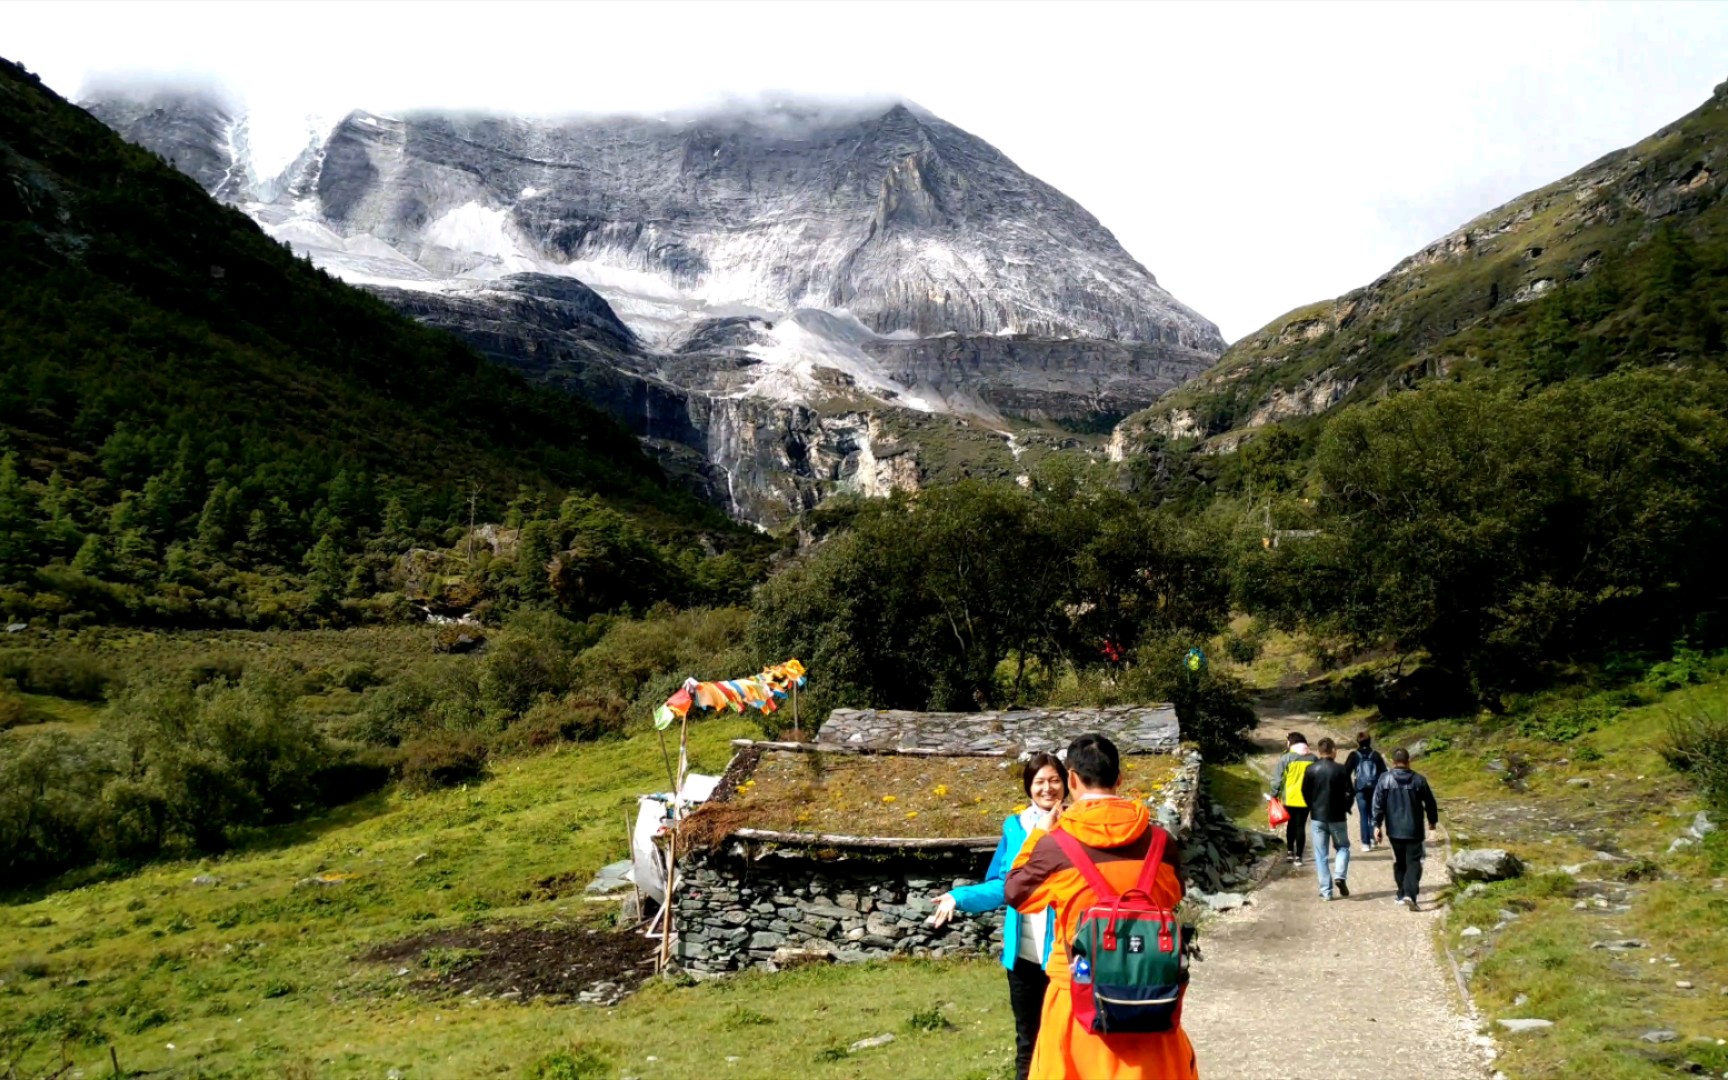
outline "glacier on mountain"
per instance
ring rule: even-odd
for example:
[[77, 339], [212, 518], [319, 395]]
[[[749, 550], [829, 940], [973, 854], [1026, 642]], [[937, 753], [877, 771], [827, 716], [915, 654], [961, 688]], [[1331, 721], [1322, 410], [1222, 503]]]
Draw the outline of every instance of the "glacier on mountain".
[[[975, 137], [908, 103], [837, 109], [803, 102], [662, 118], [594, 117], [548, 120], [436, 111], [389, 117], [356, 111], [333, 123], [311, 117], [298, 133], [280, 123], [262, 147], [241, 110], [185, 94], [88, 101], [86, 106], [129, 138], [159, 151], [314, 263], [423, 319], [467, 337], [490, 356], [595, 399], [668, 454], [693, 449], [721, 504], [758, 519], [801, 508], [866, 468], [894, 463], [862, 486], [908, 482], [907, 462], [873, 455], [870, 417], [898, 410], [963, 418], [1010, 437], [1031, 422], [1089, 425], [1134, 411], [1212, 363], [1224, 344], [1214, 326], [1171, 296], [1088, 212]], [[747, 473], [759, 499], [716, 494]], [[682, 408], [687, 419], [668, 427], [664, 416]], [[817, 422], [849, 417], [831, 432]], [[754, 424], [750, 433], [715, 428]]]

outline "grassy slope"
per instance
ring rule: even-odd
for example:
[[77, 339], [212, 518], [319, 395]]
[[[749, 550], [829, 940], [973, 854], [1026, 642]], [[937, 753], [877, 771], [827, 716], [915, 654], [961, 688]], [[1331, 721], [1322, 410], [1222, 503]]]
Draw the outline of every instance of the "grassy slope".
[[[559, 874], [586, 875], [625, 852], [625, 818], [637, 793], [665, 785], [656, 742], [644, 735], [505, 763], [481, 786], [420, 797], [378, 796], [267, 836], [261, 844], [219, 860], [154, 865], [127, 877], [37, 897], [13, 897], [0, 908], [0, 1031], [19, 1032], [80, 1031], [66, 1049], [81, 1068], [102, 1065], [111, 1039], [127, 1069], [213, 1076], [378, 1076], [395, 1067], [408, 1076], [517, 1076], [543, 1056], [580, 1042], [637, 1076], [738, 1075], [893, 1076], [943, 1074], [996, 1078], [1012, 1041], [998, 970], [989, 962], [875, 965], [688, 987], [656, 987], [612, 1009], [422, 997], [384, 966], [355, 960], [368, 947], [413, 933], [471, 922], [603, 921], [610, 908], [569, 896], [537, 900], [536, 883]], [[727, 740], [754, 730], [743, 718], [696, 727], [694, 757], [698, 768], [717, 772], [728, 760]], [[941, 1006], [959, 1031], [922, 1032], [907, 1026], [913, 1014]], [[889, 1047], [848, 1057], [832, 1050], [889, 1030], [899, 1039]], [[58, 1039], [45, 1036], [26, 1057], [24, 1076], [59, 1054]], [[296, 881], [326, 870], [356, 874], [345, 886], [296, 888]], [[191, 884], [201, 872], [220, 879], [215, 887]]]
[[[1593, 1077], [1612, 1080], [1665, 1076], [1689, 1059], [1721, 1074], [1728, 1070], [1728, 1012], [1728, 842], [1720, 831], [1705, 845], [1668, 854], [1669, 841], [1683, 833], [1701, 804], [1658, 753], [1671, 714], [1696, 708], [1728, 709], [1728, 679], [1673, 693], [1650, 705], [1630, 710], [1596, 731], [1566, 743], [1453, 720], [1381, 733], [1387, 747], [1438, 735], [1451, 741], [1447, 749], [1424, 756], [1416, 765], [1433, 781], [1455, 846], [1507, 846], [1530, 866], [1523, 879], [1494, 885], [1478, 897], [1457, 898], [1444, 933], [1460, 960], [1477, 963], [1471, 994], [1489, 1018], [1536, 1017], [1557, 1022], [1550, 1034], [1503, 1037], [1502, 1068], [1512, 1077], [1572, 1076], [1587, 1061]], [[1524, 792], [1513, 791], [1490, 764], [1521, 759], [1529, 766]], [[1619, 954], [1590, 947], [1594, 942], [1624, 938], [1644, 939], [1650, 948]], [[1662, 1046], [1641, 1041], [1642, 1033], [1663, 1028], [1679, 1032], [1680, 1041]], [[1461, 936], [1471, 925], [1487, 932], [1481, 938]], [[1605, 862], [1595, 852], [1607, 851], [1621, 858]], [[1501, 927], [1503, 909], [1518, 916]], [[1575, 875], [1559, 868], [1581, 865]]]
[[1150, 427], [1190, 410], [1203, 421], [1216, 416], [1214, 436], [1241, 426], [1249, 411], [1273, 395], [1325, 377], [1354, 387], [1345, 401], [1369, 400], [1385, 388], [1437, 370], [1453, 351], [1450, 339], [1487, 319], [1518, 311], [1514, 298], [1540, 280], [1557, 284], [1637, 259], [1635, 250], [1660, 220], [1676, 221], [1699, 236], [1720, 235], [1728, 226], [1721, 195], [1728, 187], [1728, 86], [1725, 82], [1705, 105], [1633, 146], [1610, 154], [1565, 178], [1483, 214], [1404, 261], [1371, 284], [1336, 299], [1301, 306], [1231, 345], [1214, 368], [1122, 424], [1130, 442], [1143, 438]]

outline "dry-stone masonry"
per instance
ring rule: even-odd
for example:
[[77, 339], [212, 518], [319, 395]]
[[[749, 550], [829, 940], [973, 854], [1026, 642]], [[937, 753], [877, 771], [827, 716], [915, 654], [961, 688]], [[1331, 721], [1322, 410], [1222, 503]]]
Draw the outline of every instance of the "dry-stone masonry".
[[676, 958], [684, 969], [698, 973], [718, 973], [771, 964], [787, 948], [827, 953], [839, 962], [855, 962], [897, 954], [941, 956], [1000, 947], [1001, 911], [987, 916], [961, 915], [938, 931], [927, 926], [937, 894], [978, 880], [987, 867], [990, 853], [964, 850], [849, 858], [832, 862], [778, 851], [753, 860], [736, 850], [731, 854], [711, 853], [688, 860], [680, 867], [685, 879], [675, 907]]
[[1179, 747], [1180, 727], [1173, 707], [1166, 705], [1066, 709], [1039, 709], [970, 713], [933, 713], [887, 710], [835, 710], [820, 730], [817, 741], [820, 745], [874, 750], [921, 749], [955, 753], [1060, 751], [1082, 733], [1103, 733], [1125, 754], [1173, 752]]

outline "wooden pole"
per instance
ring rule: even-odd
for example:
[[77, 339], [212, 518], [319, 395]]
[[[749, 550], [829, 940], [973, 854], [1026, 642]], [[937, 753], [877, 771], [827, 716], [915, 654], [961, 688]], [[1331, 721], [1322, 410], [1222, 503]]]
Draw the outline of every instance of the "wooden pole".
[[676, 868], [676, 817], [673, 830], [669, 833], [668, 842], [667, 869], [664, 897], [659, 971], [664, 972], [669, 967], [672, 926], [672, 915]]
[[792, 699], [794, 718], [794, 730], [795, 734], [800, 733], [800, 727], [798, 703], [798, 686], [795, 678], [792, 683]]
[[[633, 827], [628, 808], [624, 812], [626, 846], [627, 856], [634, 866]], [[632, 885], [632, 896], [635, 915], [633, 922], [640, 922], [642, 918], [641, 895], [640, 885], [635, 881], [635, 876], [632, 871], [631, 875]]]
[[116, 1049], [113, 1044], [109, 1045], [113, 1077], [119, 1077], [123, 1076], [118, 1062]]
[[674, 774], [666, 744], [664, 729], [657, 728], [657, 732], [665, 766], [668, 772], [669, 786], [676, 798], [677, 780]]

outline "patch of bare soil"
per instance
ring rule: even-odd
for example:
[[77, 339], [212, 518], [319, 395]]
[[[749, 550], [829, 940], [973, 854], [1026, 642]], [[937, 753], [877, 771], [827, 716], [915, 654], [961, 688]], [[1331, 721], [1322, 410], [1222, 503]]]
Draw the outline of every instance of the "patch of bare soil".
[[403, 975], [414, 974], [413, 987], [429, 993], [482, 996], [525, 1001], [538, 998], [612, 1004], [652, 975], [656, 943], [629, 930], [598, 930], [566, 925], [461, 927], [418, 934], [379, 946], [360, 956], [362, 961], [400, 965]]

